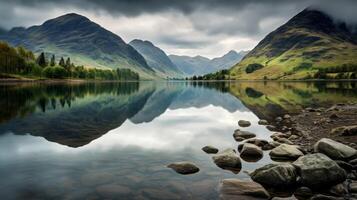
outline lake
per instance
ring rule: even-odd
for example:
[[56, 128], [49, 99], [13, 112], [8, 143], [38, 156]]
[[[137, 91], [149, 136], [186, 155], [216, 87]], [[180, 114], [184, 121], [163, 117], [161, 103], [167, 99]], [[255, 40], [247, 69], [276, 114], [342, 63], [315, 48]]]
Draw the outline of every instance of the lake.
[[[239, 143], [234, 140], [232, 134], [239, 127], [237, 122], [241, 119], [248, 120], [253, 124], [249, 127], [243, 129], [256, 133], [258, 138], [270, 140], [271, 131], [256, 122], [260, 119], [272, 119], [287, 113], [296, 113], [306, 107], [328, 106], [337, 103], [357, 103], [357, 82], [197, 82], [143, 82], [126, 83], [83, 83], [57, 84], [33, 83], [0, 85], [0, 199], [219, 199], [219, 184], [222, 179], [229, 178], [250, 179], [246, 172], [271, 162], [268, 152], [264, 152], [264, 157], [256, 162], [243, 162], [242, 170], [237, 174], [219, 168], [214, 164], [210, 155], [200, 150], [203, 146], [212, 145], [221, 150], [228, 148], [236, 149]], [[201, 169], [198, 173], [190, 175], [181, 175], [166, 167], [170, 162], [189, 161], [194, 163]]]

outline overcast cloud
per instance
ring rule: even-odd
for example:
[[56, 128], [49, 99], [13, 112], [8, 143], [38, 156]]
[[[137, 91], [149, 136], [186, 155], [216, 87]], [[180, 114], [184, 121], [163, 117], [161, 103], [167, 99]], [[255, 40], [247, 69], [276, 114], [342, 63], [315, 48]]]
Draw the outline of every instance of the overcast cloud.
[[209, 57], [219, 56], [233, 49], [238, 51], [252, 49], [264, 36], [278, 27], [300, 11], [309, 6], [325, 11], [337, 20], [357, 24], [357, 1], [353, 0], [234, 0], [115, 0], [20, 0], [5, 1], [0, 0], [0, 27], [7, 29], [17, 26], [28, 26], [41, 24], [46, 20], [68, 13], [73, 12], [84, 15], [109, 30], [119, 35], [127, 42], [136, 38], [149, 40], [170, 54], [187, 55], [201, 55]]

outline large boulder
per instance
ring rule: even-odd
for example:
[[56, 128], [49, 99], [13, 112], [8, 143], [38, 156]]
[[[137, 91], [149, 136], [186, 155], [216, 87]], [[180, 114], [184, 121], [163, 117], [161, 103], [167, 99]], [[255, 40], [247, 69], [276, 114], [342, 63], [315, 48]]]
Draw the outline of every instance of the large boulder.
[[239, 173], [240, 169], [241, 171], [242, 166], [240, 158], [239, 158], [234, 149], [226, 149], [224, 151], [213, 156], [212, 158], [215, 164], [219, 167], [223, 169], [229, 170], [233, 172], [234, 173]]
[[349, 160], [355, 158], [357, 155], [357, 150], [353, 149], [353, 148], [343, 144], [327, 138], [322, 138], [324, 139], [319, 140], [314, 146], [315, 153], [316, 152], [322, 153], [328, 156], [332, 159], [337, 160]]
[[199, 170], [199, 168], [194, 164], [189, 162], [183, 161], [185, 162], [177, 162], [169, 164], [167, 167], [172, 169], [178, 173], [186, 175], [189, 174], [197, 173]]
[[212, 146], [206, 146], [202, 148], [203, 151], [209, 154], [216, 154], [219, 150], [216, 148]]
[[254, 200], [258, 200], [269, 199], [270, 197], [269, 193], [259, 184], [255, 182], [251, 181], [245, 181], [237, 179], [225, 179], [221, 182], [220, 187], [220, 199], [235, 199]]
[[296, 145], [280, 144], [282, 145], [280, 145], [272, 150], [269, 154], [272, 159], [275, 160], [295, 160], [301, 156], [305, 155], [300, 151]]
[[244, 127], [248, 127], [252, 124], [248, 121], [244, 120], [239, 120], [238, 123], [239, 126]]
[[248, 161], [254, 162], [260, 160], [263, 156], [263, 152], [260, 147], [257, 146], [253, 144], [249, 143], [244, 143], [244, 144], [240, 152], [240, 156], [243, 160]]
[[248, 131], [242, 131], [238, 129], [234, 131], [233, 138], [234, 136], [235, 140], [239, 141], [242, 140], [239, 138], [246, 139], [257, 137], [255, 136], [257, 135]]
[[292, 164], [297, 168], [301, 179], [302, 184], [311, 188], [318, 188], [330, 186], [335, 185], [342, 182], [346, 179], [346, 172], [340, 167], [339, 167], [337, 163], [325, 155], [320, 153], [313, 154], [309, 154], [301, 157]]
[[288, 163], [282, 163], [280, 164], [269, 164], [257, 169], [253, 172], [250, 175], [253, 181], [257, 182], [263, 185], [264, 186], [275, 188], [283, 188], [295, 186], [297, 182], [297, 174], [296, 170], [294, 166]]

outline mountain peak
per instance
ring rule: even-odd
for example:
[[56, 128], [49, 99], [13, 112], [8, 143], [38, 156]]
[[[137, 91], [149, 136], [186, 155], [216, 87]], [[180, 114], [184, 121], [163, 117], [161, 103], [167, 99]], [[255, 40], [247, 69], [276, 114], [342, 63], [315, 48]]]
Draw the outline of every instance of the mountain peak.
[[153, 43], [147, 40], [134, 39], [134, 41], [133, 39], [130, 43], [129, 41], [129, 44], [143, 44], [151, 46], [155, 46]]

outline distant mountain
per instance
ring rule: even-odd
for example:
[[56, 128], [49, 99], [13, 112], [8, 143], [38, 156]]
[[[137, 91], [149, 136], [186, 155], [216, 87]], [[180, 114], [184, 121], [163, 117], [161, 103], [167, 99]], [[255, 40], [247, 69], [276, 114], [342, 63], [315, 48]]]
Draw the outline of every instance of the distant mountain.
[[47, 21], [41, 25], [28, 28], [14, 28], [8, 32], [0, 35], [0, 40], [4, 40], [15, 46], [22, 45], [36, 52], [40, 52], [44, 51], [59, 56], [71, 57], [72, 61], [77, 64], [91, 67], [110, 68], [129, 68], [138, 72], [143, 78], [151, 78], [155, 76], [154, 70], [149, 67], [143, 56], [139, 53], [131, 46], [127, 44], [117, 35], [107, 30], [83, 16], [77, 14], [71, 13]]
[[179, 70], [166, 54], [164, 51], [154, 45], [149, 41], [145, 41], [137, 39], [133, 40], [129, 43], [129, 44], [135, 48], [141, 55], [143, 55], [145, 59], [149, 66], [155, 70], [159, 76], [164, 77], [183, 77], [183, 72]]
[[173, 63], [182, 71], [186, 74], [190, 76], [195, 75], [202, 75], [214, 72], [225, 69], [228, 69], [240, 61], [247, 53], [247, 51], [242, 51], [238, 53], [235, 51], [231, 50], [231, 51], [224, 55], [224, 56], [212, 59], [212, 60], [208, 58], [201, 56], [190, 57], [188, 56], [183, 56], [171, 55], [169, 56]]
[[317, 71], [317, 69], [328, 68], [335, 70], [344, 66], [357, 66], [357, 34], [349, 29], [345, 23], [338, 22], [326, 14], [320, 11], [309, 8], [304, 10], [295, 16], [286, 23], [268, 35], [249, 53], [244, 58], [241, 62], [233, 67], [230, 72], [231, 78], [242, 79], [261, 79], [265, 78], [272, 79], [299, 79], [308, 78], [314, 75]]

